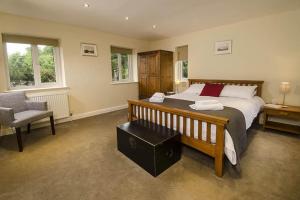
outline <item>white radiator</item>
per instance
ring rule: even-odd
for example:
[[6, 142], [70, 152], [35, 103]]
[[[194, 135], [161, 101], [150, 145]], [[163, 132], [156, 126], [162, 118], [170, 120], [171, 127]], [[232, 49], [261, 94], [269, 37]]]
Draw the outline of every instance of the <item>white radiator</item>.
[[67, 92], [62, 92], [64, 93], [43, 94], [33, 94], [27, 95], [30, 100], [37, 101], [46, 101], [48, 105], [48, 109], [53, 111], [55, 120], [56, 119], [60, 119], [69, 117], [70, 115], [69, 107], [68, 94]]

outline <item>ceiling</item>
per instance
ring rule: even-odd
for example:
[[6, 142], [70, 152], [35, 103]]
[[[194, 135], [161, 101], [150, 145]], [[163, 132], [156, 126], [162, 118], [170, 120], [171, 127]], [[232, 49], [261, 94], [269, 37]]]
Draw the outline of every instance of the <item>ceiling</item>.
[[[83, 26], [97, 29], [102, 31], [139, 39], [154, 40], [166, 38], [198, 30], [201, 30], [253, 18], [272, 14], [300, 8], [300, 0], [0, 0], [0, 11], [13, 14], [54, 21], [57, 22]], [[86, 9], [82, 4], [87, 3], [91, 6]], [[124, 20], [127, 15], [130, 20]], [[155, 23], [156, 29], [151, 28]]]

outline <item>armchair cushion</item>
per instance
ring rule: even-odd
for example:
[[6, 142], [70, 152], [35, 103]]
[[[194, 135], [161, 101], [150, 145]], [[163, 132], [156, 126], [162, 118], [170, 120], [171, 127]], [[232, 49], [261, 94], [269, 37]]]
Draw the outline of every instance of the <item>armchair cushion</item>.
[[8, 108], [0, 107], [0, 124], [8, 126], [10, 126], [13, 121], [15, 120], [14, 115], [14, 110], [12, 108]]
[[40, 120], [47, 117], [53, 116], [53, 112], [52, 111], [48, 111], [32, 110], [27, 110], [29, 111], [18, 112], [20, 113], [15, 113], [14, 118], [15, 116], [15, 121], [12, 122], [11, 126], [16, 127], [16, 128], [24, 126], [28, 124], [29, 123]]
[[37, 102], [28, 100], [26, 101], [27, 109], [28, 110], [37, 110], [44, 111], [48, 110], [47, 106], [47, 102]]
[[25, 101], [26, 101], [26, 97], [25, 92], [14, 92], [10, 93], [0, 93], [0, 107], [12, 108], [15, 113], [20, 112], [27, 110], [27, 107]]

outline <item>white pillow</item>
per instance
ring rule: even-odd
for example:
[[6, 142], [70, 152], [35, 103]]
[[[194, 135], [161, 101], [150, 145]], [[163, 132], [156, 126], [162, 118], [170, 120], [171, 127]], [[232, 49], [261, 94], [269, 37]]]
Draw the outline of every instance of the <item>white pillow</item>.
[[206, 84], [192, 84], [189, 88], [184, 91], [183, 92], [183, 93], [192, 94], [200, 95], [200, 94], [202, 91], [205, 85]]
[[220, 96], [227, 97], [235, 97], [240, 98], [249, 99], [253, 98], [256, 93], [256, 90], [257, 86], [247, 86], [229, 85], [225, 85], [220, 95]]

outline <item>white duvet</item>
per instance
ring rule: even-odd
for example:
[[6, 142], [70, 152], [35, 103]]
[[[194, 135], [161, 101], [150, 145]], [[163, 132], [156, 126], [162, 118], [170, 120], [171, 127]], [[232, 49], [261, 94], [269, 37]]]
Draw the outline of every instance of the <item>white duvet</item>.
[[[246, 129], [249, 128], [263, 106], [265, 102], [261, 98], [256, 96], [250, 99], [246, 99], [229, 97], [218, 97], [200, 96], [196, 94], [188, 93], [181, 93], [165, 97], [168, 98], [179, 99], [192, 101], [207, 100], [217, 100], [225, 106], [235, 108], [241, 111], [245, 118], [246, 125]], [[230, 135], [226, 129], [225, 132], [225, 145], [224, 150], [225, 154], [232, 164], [235, 165], [237, 162], [237, 158], [232, 139]], [[216, 138], [216, 126], [211, 124], [211, 142], [215, 144]], [[194, 119], [194, 138], [198, 139], [198, 121]], [[201, 136], [202, 140], [206, 141], [206, 124], [207, 123], [203, 122], [202, 127], [202, 134]], [[190, 119], [187, 119], [186, 127], [187, 129], [186, 134], [190, 137]], [[184, 118], [180, 117], [180, 125], [179, 130], [182, 134], [183, 130], [183, 119]], [[170, 115], [168, 115], [168, 122], [169, 122], [167, 126], [170, 127]], [[164, 113], [162, 116], [162, 123], [165, 124]], [[177, 116], [174, 116], [173, 120], [175, 125]], [[177, 130], [177, 126], [173, 128]], [[159, 118], [159, 112], [158, 114], [158, 120]], [[150, 112], [147, 113], [150, 115]]]

